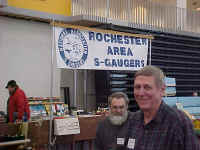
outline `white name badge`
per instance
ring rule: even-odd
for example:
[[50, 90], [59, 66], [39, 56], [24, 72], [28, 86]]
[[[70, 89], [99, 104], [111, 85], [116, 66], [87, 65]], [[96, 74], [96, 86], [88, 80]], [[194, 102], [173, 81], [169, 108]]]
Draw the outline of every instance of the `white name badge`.
[[124, 145], [125, 141], [125, 139], [123, 138], [117, 138], [117, 145]]
[[135, 145], [135, 139], [131, 139], [131, 137], [128, 141], [128, 143], [127, 148], [132, 149], [134, 149]]

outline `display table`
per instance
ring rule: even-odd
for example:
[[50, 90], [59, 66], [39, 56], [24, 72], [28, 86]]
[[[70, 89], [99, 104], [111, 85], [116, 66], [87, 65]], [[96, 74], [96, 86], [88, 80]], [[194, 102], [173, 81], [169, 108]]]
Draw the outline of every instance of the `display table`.
[[83, 141], [87, 141], [89, 144], [89, 149], [92, 150], [92, 141], [95, 139], [96, 135], [96, 128], [99, 121], [105, 118], [106, 117], [98, 116], [95, 117], [79, 117], [80, 129], [80, 134], [73, 135], [57, 136], [56, 144], [61, 144], [70, 143], [71, 145], [71, 149], [73, 150], [74, 148], [75, 143], [78, 142]]
[[[75, 143], [77, 142], [84, 141], [88, 141], [90, 146], [90, 149], [92, 149], [92, 140], [94, 140], [96, 135], [96, 128], [99, 121], [105, 118], [104, 116], [93, 116], [91, 117], [79, 117], [80, 129], [80, 134], [74, 135], [57, 136], [56, 139], [56, 144], [71, 144], [71, 149], [73, 149]], [[40, 149], [40, 147], [44, 147], [44, 146], [49, 144], [49, 122], [47, 119], [46, 121], [38, 122], [33, 122], [29, 123], [29, 128], [28, 137], [31, 141], [31, 146], [35, 147], [36, 150]], [[4, 125], [0, 125], [1, 130], [0, 133], [2, 135], [8, 134], [10, 135], [14, 135], [16, 132], [17, 128], [15, 124], [2, 124]]]

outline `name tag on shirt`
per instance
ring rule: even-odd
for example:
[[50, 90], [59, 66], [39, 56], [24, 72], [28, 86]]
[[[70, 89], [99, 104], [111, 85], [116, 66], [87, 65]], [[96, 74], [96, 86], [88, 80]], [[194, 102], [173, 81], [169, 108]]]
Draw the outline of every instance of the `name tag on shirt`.
[[134, 149], [135, 145], [135, 139], [130, 138], [128, 141], [128, 143], [127, 148], [132, 149]]
[[125, 141], [125, 139], [123, 138], [117, 138], [117, 145], [124, 145]]

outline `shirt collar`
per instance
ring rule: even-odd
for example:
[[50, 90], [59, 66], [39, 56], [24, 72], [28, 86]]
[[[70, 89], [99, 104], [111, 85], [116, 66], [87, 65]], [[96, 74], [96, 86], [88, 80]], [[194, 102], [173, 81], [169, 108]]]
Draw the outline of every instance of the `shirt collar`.
[[160, 105], [159, 109], [154, 118], [155, 119], [151, 120], [157, 123], [161, 123], [163, 118], [163, 116], [164, 116], [166, 111], [165, 110], [166, 107], [165, 106], [166, 104], [162, 101]]
[[[156, 114], [152, 121], [149, 123], [153, 122], [157, 123], [161, 123], [166, 111], [166, 109], [165, 104], [166, 106], [165, 102], [162, 101]], [[136, 118], [136, 120], [141, 121], [142, 124], [144, 124], [144, 114], [140, 109], [139, 113], [140, 111], [140, 114], [138, 118]]]

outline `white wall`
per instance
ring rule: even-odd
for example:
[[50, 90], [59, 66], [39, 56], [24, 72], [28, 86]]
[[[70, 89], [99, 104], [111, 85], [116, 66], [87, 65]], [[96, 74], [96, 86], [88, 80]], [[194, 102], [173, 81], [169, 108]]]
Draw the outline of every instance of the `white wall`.
[[[66, 69], [62, 69], [61, 72], [61, 87], [69, 87], [70, 93], [69, 92], [70, 96], [71, 106], [74, 106], [74, 102], [73, 104], [74, 98], [74, 91], [73, 93], [74, 89], [74, 81], [73, 74], [73, 70]], [[64, 94], [62, 90], [61, 92], [61, 96], [64, 97]]]
[[[5, 111], [6, 107], [6, 103], [8, 96], [8, 94], [5, 88], [7, 82], [12, 79], [16, 80], [21, 88], [23, 89], [28, 96], [50, 96], [50, 92], [51, 58], [51, 49], [52, 43], [51, 39], [52, 35], [51, 27], [49, 24], [30, 21], [16, 19], [3, 17], [0, 17], [0, 79], [0, 111]], [[56, 63], [54, 63], [54, 77], [53, 96], [60, 96], [60, 70], [56, 69]]]

